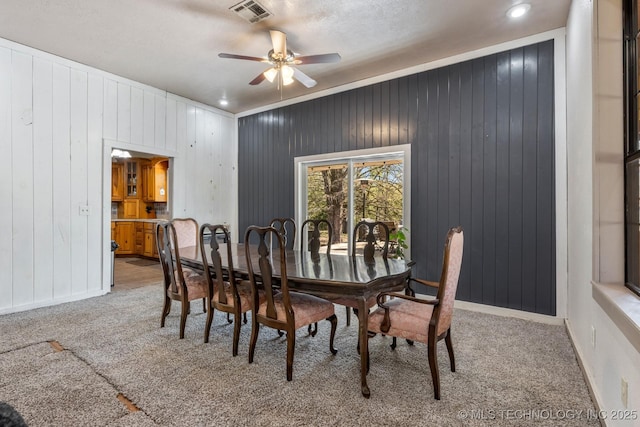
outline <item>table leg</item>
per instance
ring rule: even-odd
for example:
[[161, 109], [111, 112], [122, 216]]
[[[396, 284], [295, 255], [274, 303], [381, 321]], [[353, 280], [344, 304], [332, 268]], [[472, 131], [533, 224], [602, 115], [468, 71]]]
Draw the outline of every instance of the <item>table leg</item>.
[[370, 391], [366, 379], [368, 368], [368, 309], [365, 298], [358, 301], [359, 333], [360, 352], [361, 362], [361, 387], [362, 395], [366, 398], [370, 398]]

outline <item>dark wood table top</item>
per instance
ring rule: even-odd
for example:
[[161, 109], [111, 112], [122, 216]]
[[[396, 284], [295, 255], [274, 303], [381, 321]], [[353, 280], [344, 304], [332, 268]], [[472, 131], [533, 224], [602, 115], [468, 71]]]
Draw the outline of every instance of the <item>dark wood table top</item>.
[[[287, 275], [291, 288], [321, 296], [334, 296], [338, 297], [353, 296], [367, 297], [388, 289], [388, 281], [402, 279], [407, 277], [414, 262], [398, 259], [384, 259], [380, 257], [376, 257], [373, 264], [366, 264], [362, 256], [353, 256], [342, 254], [330, 254], [321, 253], [313, 258], [310, 252], [294, 250], [287, 250], [286, 255]], [[179, 248], [179, 253], [182, 263], [190, 267], [202, 270], [202, 259], [198, 246]], [[248, 274], [244, 244], [232, 244], [233, 267], [236, 273], [244, 276]], [[272, 255], [273, 259], [272, 264], [276, 278], [280, 275], [279, 251], [275, 251]], [[224, 266], [228, 266], [226, 247], [221, 245], [220, 255]], [[210, 252], [206, 250], [207, 259], [211, 266]], [[256, 251], [256, 247], [251, 246], [249, 250]]]

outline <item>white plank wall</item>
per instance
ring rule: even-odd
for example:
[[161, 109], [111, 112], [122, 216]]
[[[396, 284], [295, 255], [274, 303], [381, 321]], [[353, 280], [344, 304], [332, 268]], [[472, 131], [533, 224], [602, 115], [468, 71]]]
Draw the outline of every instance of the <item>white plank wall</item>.
[[53, 123], [52, 107], [53, 103], [53, 66], [51, 62], [34, 57], [33, 68], [33, 111], [34, 181], [34, 211], [48, 213], [44, 215], [38, 215], [34, 225], [34, 258], [36, 262], [34, 266], [34, 301], [45, 301], [53, 297], [53, 289], [50, 285], [53, 274], [53, 259], [51, 255], [53, 250], [53, 218], [52, 214], [53, 198], [53, 187], [52, 183], [53, 169], [53, 135], [52, 131]]
[[[11, 113], [11, 50], [0, 46], [0, 152], [5, 153], [2, 158], [11, 159], [12, 135]], [[0, 214], [0, 224], [5, 224], [5, 227], [13, 223], [12, 194], [12, 163], [5, 160], [0, 168], [0, 196], [4, 202]], [[0, 284], [13, 284], [13, 249], [9, 239], [4, 238], [0, 246]], [[0, 306], [11, 307], [13, 303], [13, 286], [0, 286]], [[7, 200], [11, 206], [5, 205]]]
[[71, 229], [70, 195], [71, 173], [69, 128], [70, 124], [70, 69], [66, 66], [53, 63], [53, 94], [52, 109], [53, 123], [52, 127], [53, 153], [53, 173], [52, 180], [53, 202], [53, 256], [54, 264], [53, 287], [53, 300], [62, 299], [71, 294], [71, 252], [70, 239]]
[[[100, 206], [103, 202], [102, 193], [102, 177], [101, 168], [97, 166], [102, 164], [103, 157], [102, 142], [104, 90], [104, 79], [94, 74], [89, 74], [88, 85], [88, 137], [87, 164], [89, 165], [87, 179], [87, 203], [91, 210], [88, 220], [88, 246], [87, 251], [89, 259], [100, 258], [105, 250], [110, 251], [110, 242], [102, 242], [102, 219]], [[100, 268], [88, 268], [87, 283], [89, 293], [99, 291], [102, 287], [102, 276]]]
[[[0, 314], [60, 303], [100, 295], [110, 291], [110, 196], [104, 191], [110, 178], [110, 159], [105, 155], [112, 146], [171, 157], [169, 210], [173, 217], [186, 216], [197, 218], [198, 222], [237, 222], [237, 193], [228, 189], [236, 185], [237, 143], [234, 117], [226, 112], [74, 62], [5, 40], [0, 39], [0, 149], [4, 154], [0, 171], [0, 196], [6, 203], [0, 211], [0, 223], [10, 225], [11, 235], [0, 243]], [[89, 215], [80, 215], [80, 207], [89, 206]]]
[[33, 107], [32, 103], [33, 73], [32, 56], [14, 50], [12, 56], [12, 86], [11, 90], [12, 138], [11, 156], [13, 183], [11, 196], [13, 215], [12, 231], [13, 255], [13, 281], [17, 286], [13, 286], [13, 294], [14, 304], [20, 305], [27, 304], [34, 299], [34, 284], [33, 280], [34, 266], [33, 258], [34, 242], [33, 224], [34, 220], [33, 190], [34, 186], [33, 173]]

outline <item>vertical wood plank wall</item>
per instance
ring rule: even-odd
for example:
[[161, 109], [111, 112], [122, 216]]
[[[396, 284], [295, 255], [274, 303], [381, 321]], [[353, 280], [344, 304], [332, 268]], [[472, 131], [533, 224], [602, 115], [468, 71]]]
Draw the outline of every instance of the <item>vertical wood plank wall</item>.
[[444, 239], [448, 228], [461, 224], [465, 231], [465, 252], [457, 299], [551, 315], [555, 314], [555, 288], [554, 118], [553, 40], [500, 53], [241, 118], [238, 131], [239, 205], [239, 231], [252, 224], [264, 224], [275, 216], [294, 216], [293, 158], [300, 156], [411, 143], [411, 252], [416, 264], [415, 276], [435, 280], [439, 277]]
[[[104, 252], [110, 252], [109, 242], [103, 241], [103, 139], [128, 144], [143, 152], [147, 149], [161, 149], [173, 156], [173, 192], [170, 196], [171, 215], [195, 217], [199, 222], [236, 222], [236, 195], [224, 190], [236, 184], [236, 152], [235, 119], [232, 115], [141, 84], [14, 43], [0, 39], [0, 150], [2, 154], [0, 172], [0, 222], [4, 228], [4, 237], [0, 243], [0, 314], [98, 295], [107, 291], [103, 284]], [[90, 207], [90, 216], [79, 216], [79, 206]]]

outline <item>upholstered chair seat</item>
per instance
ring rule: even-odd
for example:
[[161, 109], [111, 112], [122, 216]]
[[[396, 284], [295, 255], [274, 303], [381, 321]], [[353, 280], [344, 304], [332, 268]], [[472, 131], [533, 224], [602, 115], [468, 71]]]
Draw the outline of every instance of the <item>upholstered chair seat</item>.
[[[193, 300], [197, 299], [206, 298], [208, 291], [208, 284], [205, 278], [201, 274], [197, 274], [191, 271], [189, 275], [185, 275], [184, 280], [187, 290], [189, 300]], [[177, 293], [182, 296], [183, 289], [180, 285], [177, 289]]]
[[[289, 296], [291, 307], [295, 315], [294, 329], [298, 329], [305, 326], [328, 318], [335, 314], [333, 304], [329, 301], [310, 295], [291, 292]], [[278, 319], [286, 319], [285, 305], [283, 301], [283, 293], [276, 293], [273, 298]], [[257, 314], [266, 315], [267, 308], [267, 304], [262, 304]]]
[[433, 312], [433, 305], [412, 304], [400, 298], [395, 298], [384, 303], [385, 307], [389, 308], [390, 327], [388, 331], [382, 331], [380, 328], [384, 320], [384, 310], [376, 310], [369, 315], [369, 331], [377, 333], [382, 333], [393, 337], [397, 337], [412, 341], [424, 343], [428, 343], [428, 325]]

